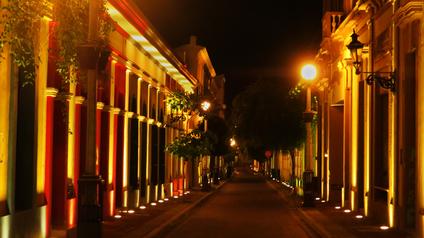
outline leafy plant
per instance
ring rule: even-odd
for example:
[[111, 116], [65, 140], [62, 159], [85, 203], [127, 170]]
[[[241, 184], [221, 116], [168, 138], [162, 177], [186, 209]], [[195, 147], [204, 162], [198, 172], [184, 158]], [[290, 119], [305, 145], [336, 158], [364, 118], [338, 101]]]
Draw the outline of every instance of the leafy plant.
[[14, 64], [22, 70], [25, 82], [22, 84], [32, 83], [36, 76], [36, 70], [38, 66], [39, 59], [36, 55], [37, 36], [39, 31], [40, 21], [46, 14], [48, 10], [48, 0], [9, 0], [6, 4], [1, 7], [2, 14], [0, 20], [0, 24], [3, 28], [0, 29], [0, 53], [4, 52], [5, 47], [8, 47]]
[[167, 145], [166, 150], [170, 152], [170, 153], [179, 157], [182, 157], [186, 159], [193, 159], [199, 156], [204, 155], [209, 155], [211, 150], [211, 144], [205, 132], [198, 130], [193, 130], [193, 131], [181, 135], [175, 139], [171, 144]]
[[202, 100], [203, 99], [196, 94], [192, 94], [183, 92], [175, 91], [168, 96], [166, 100], [166, 104], [170, 107], [171, 111], [171, 122], [183, 121], [187, 119], [186, 116], [187, 115], [197, 114], [204, 117], [205, 113], [200, 109], [200, 105]]
[[59, 57], [57, 61], [56, 69], [62, 79], [64, 84], [71, 83], [76, 83], [76, 77], [72, 77], [79, 71], [80, 64], [78, 60], [78, 46], [89, 43], [92, 44], [94, 43], [95, 47], [102, 48], [106, 47], [108, 43], [108, 36], [113, 29], [112, 25], [108, 20], [108, 14], [105, 6], [106, 0], [96, 1], [99, 4], [97, 16], [98, 23], [96, 31], [96, 37], [93, 42], [89, 42], [88, 30], [89, 28], [88, 22], [89, 12], [89, 1], [83, 0], [69, 0], [65, 1], [61, 0], [56, 0], [54, 4], [54, 19], [58, 25], [55, 29], [55, 34], [58, 44], [57, 53]]

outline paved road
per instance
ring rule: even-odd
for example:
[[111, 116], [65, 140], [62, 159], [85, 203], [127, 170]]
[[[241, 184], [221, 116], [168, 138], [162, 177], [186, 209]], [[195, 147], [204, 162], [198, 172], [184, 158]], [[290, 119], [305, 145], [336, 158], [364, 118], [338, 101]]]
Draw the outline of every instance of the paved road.
[[222, 238], [229, 237], [233, 238], [242, 237], [270, 237], [274, 238], [281, 237], [293, 238], [314, 237], [312, 232], [310, 232], [297, 215], [297, 209], [289, 205], [287, 201], [283, 200], [273, 188], [267, 184], [266, 180], [262, 177], [253, 175], [248, 169], [240, 169], [231, 181], [226, 184], [204, 204], [191, 213], [192, 214], [168, 233], [166, 237], [173, 238], [183, 237], [186, 238], [192, 237], [201, 238]]

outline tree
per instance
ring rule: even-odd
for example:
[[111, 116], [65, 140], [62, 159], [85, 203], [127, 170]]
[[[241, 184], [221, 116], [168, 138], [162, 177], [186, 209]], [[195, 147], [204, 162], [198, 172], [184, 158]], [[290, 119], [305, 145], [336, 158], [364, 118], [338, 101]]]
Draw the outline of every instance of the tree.
[[[211, 147], [210, 139], [208, 137], [202, 130], [197, 129], [187, 133], [182, 134], [173, 140], [173, 142], [166, 146], [166, 150], [172, 154], [179, 157], [192, 161], [193, 164], [195, 164], [195, 159], [202, 155], [210, 155]], [[195, 167], [196, 166], [192, 166], [191, 181], [194, 181]]]
[[266, 78], [258, 81], [247, 87], [247, 89], [236, 97], [233, 102], [233, 107], [232, 118], [234, 125], [234, 131], [242, 146], [249, 151], [249, 155], [254, 155], [259, 161], [263, 161], [265, 158], [264, 154], [265, 150], [277, 150], [282, 149], [290, 152], [292, 159], [292, 176], [294, 176], [295, 161], [294, 160], [294, 149], [299, 147], [304, 141], [306, 136], [305, 125], [303, 120], [304, 102], [301, 97], [290, 94], [290, 86], [285, 82], [289, 81], [279, 78]]

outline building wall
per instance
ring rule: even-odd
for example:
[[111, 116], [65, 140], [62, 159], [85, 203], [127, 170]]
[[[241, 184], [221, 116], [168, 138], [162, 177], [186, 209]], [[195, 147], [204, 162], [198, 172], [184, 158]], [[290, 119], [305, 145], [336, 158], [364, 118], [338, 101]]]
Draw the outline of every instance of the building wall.
[[[78, 185], [86, 165], [86, 136], [87, 128], [86, 84], [69, 84], [66, 92], [58, 92], [62, 83], [55, 70], [54, 52], [48, 49], [56, 47], [53, 31], [56, 24], [46, 17], [42, 19], [36, 52], [40, 53], [40, 62], [34, 86], [25, 88], [18, 83], [19, 73], [11, 62], [7, 48], [3, 49], [3, 57], [0, 63], [0, 75], [7, 77], [0, 80], [0, 89], [2, 97], [0, 101], [0, 183], [0, 237], [30, 237], [62, 236], [75, 234], [79, 221], [84, 214], [78, 214], [78, 197], [82, 192]], [[116, 215], [119, 209], [128, 209], [171, 196], [176, 187], [179, 194], [185, 192], [184, 181], [188, 175], [182, 160], [165, 154], [165, 143], [169, 143], [178, 135], [177, 128], [164, 128], [168, 113], [164, 100], [171, 91], [191, 91], [197, 81], [164, 45], [148, 24], [142, 26], [135, 24], [136, 20], [145, 21], [144, 16], [134, 8], [130, 1], [108, 1], [108, 8], [113, 10], [111, 16], [117, 27], [110, 37], [110, 48], [112, 52], [104, 68], [98, 71], [97, 103], [95, 138], [95, 172], [105, 180], [103, 192], [103, 219]], [[32, 143], [27, 145], [34, 150], [22, 150], [22, 144], [32, 138]], [[35, 100], [27, 101], [32, 94]], [[76, 80], [78, 75], [70, 75]], [[139, 39], [147, 40], [141, 43]], [[22, 127], [24, 122], [27, 127]]]
[[[420, 119], [422, 114], [420, 104], [422, 73], [420, 68], [422, 51], [419, 43], [422, 36], [422, 3], [418, 1], [373, 1], [373, 5], [366, 2], [344, 1], [343, 11], [336, 12], [329, 6], [336, 3], [326, 0], [324, 5], [323, 34], [322, 47], [317, 56], [317, 61], [323, 67], [327, 67], [320, 82], [323, 97], [328, 98], [328, 105], [322, 108], [321, 116], [326, 117], [319, 121], [324, 124], [330, 122], [327, 127], [323, 125], [324, 133], [330, 136], [322, 136], [321, 140], [328, 140], [328, 146], [324, 143], [323, 155], [328, 148], [328, 166], [323, 169], [329, 171], [330, 175], [322, 173], [321, 181], [329, 181], [329, 194], [325, 194], [325, 189], [321, 189], [322, 195], [347, 207], [379, 220], [382, 224], [414, 231], [419, 238], [423, 235], [423, 222], [419, 210], [422, 205], [422, 168], [420, 148], [422, 143], [420, 131], [422, 129]], [[361, 74], [355, 75], [349, 53], [345, 46], [350, 43], [352, 28], [358, 33], [360, 41], [365, 45], [362, 56]], [[395, 72], [395, 93], [381, 87], [376, 82], [369, 86], [365, 80], [371, 72], [392, 72]], [[331, 122], [337, 106], [343, 107], [343, 129]], [[339, 160], [340, 155], [338, 141], [331, 136], [336, 133], [343, 133], [343, 159]], [[331, 184], [340, 184], [343, 190], [340, 195], [335, 196]], [[342, 14], [342, 18], [333, 18], [337, 15]], [[390, 76], [386, 73], [380, 74], [384, 76]], [[344, 19], [338, 21], [332, 19]]]

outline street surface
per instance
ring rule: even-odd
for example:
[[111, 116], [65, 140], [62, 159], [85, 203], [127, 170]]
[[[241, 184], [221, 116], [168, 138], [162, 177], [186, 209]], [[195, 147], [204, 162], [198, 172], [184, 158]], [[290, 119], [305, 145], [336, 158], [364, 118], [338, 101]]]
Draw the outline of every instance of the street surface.
[[183, 237], [187, 238], [191, 237], [202, 238], [212, 237], [217, 238], [229, 237], [233, 238], [242, 237], [270, 237], [274, 238], [279, 237], [297, 238], [308, 237], [315, 237], [313, 234], [301, 220], [297, 214], [297, 208], [292, 206], [277, 193], [266, 181], [264, 177], [252, 174], [248, 168], [236, 170], [233, 179], [226, 184], [202, 205], [196, 209], [183, 221], [168, 233], [166, 237], [173, 238]]

